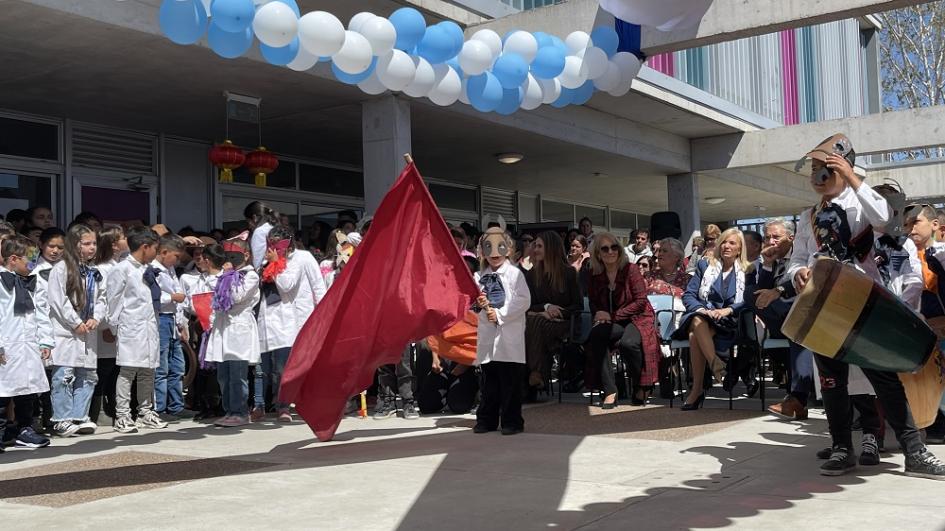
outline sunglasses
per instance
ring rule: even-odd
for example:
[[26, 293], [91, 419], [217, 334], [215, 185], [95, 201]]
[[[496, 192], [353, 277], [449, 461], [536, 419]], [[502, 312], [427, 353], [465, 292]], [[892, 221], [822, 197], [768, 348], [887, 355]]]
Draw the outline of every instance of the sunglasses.
[[620, 252], [619, 251], [621, 247], [619, 245], [615, 244], [614, 245], [608, 246], [601, 246], [600, 249], [602, 253], [616, 252]]

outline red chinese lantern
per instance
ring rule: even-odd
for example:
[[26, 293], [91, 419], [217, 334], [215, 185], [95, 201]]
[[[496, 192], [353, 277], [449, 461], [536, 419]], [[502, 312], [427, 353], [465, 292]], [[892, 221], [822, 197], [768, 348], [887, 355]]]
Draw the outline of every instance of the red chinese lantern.
[[233, 170], [242, 166], [246, 158], [245, 154], [229, 140], [226, 140], [221, 144], [214, 145], [209, 152], [209, 158], [213, 165], [219, 169], [219, 182], [224, 183], [233, 183]]
[[266, 185], [267, 175], [273, 173], [277, 168], [279, 164], [278, 158], [264, 147], [259, 146], [255, 151], [251, 152], [246, 156], [245, 165], [248, 170], [255, 175], [255, 182], [256, 186], [265, 187]]

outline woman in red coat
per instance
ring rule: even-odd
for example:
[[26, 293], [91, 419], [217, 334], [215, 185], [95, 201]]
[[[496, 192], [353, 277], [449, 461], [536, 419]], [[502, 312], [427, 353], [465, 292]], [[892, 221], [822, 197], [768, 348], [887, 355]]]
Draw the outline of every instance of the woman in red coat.
[[648, 301], [645, 281], [637, 266], [630, 263], [624, 249], [613, 234], [603, 233], [595, 236], [591, 249], [591, 263], [592, 269], [588, 292], [589, 300], [594, 324], [588, 340], [591, 355], [601, 368], [601, 381], [606, 395], [602, 403], [603, 409], [611, 409], [615, 406], [617, 389], [609, 354], [612, 345], [616, 345], [633, 379], [635, 394], [630, 403], [643, 406], [652, 387], [658, 379], [658, 366], [660, 351], [653, 310]]

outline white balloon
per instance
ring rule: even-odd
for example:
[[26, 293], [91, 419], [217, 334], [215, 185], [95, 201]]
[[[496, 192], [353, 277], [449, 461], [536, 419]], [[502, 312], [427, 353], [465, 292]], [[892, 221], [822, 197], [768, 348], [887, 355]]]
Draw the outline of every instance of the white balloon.
[[468, 76], [473, 76], [482, 74], [490, 68], [494, 61], [494, 57], [488, 45], [484, 42], [480, 40], [470, 40], [465, 42], [462, 49], [458, 55], [458, 61], [464, 73]]
[[560, 97], [562, 88], [560, 81], [556, 78], [550, 79], [537, 79], [542, 91], [542, 103], [546, 104], [550, 104], [557, 100]]
[[210, 10], [210, 4], [211, 4], [213, 0], [201, 0], [204, 6], [205, 10], [205, 11], [209, 16]]
[[568, 35], [565, 40], [565, 43], [568, 48], [571, 55], [576, 55], [579, 51], [583, 50], [592, 45], [592, 42], [589, 34], [583, 31], [575, 31]]
[[380, 57], [376, 66], [376, 71], [379, 81], [387, 88], [393, 91], [402, 91], [413, 81], [416, 74], [416, 67], [410, 56], [403, 51], [395, 49]]
[[416, 73], [414, 79], [408, 86], [404, 88], [403, 92], [412, 97], [418, 98], [427, 96], [430, 91], [433, 87], [436, 81], [435, 71], [428, 61], [420, 57], [412, 56], [411, 58], [415, 65], [416, 69]]
[[381, 82], [379, 79], [377, 70], [375, 70], [369, 77], [357, 84], [360, 89], [367, 94], [372, 95], [378, 95], [386, 91], [387, 89]]
[[618, 52], [612, 59], [619, 69], [621, 75], [621, 79], [617, 87], [608, 92], [613, 96], [618, 97], [625, 95], [630, 90], [633, 79], [637, 76], [642, 65], [639, 60], [634, 54], [627, 52]]
[[490, 49], [493, 58], [497, 58], [502, 50], [502, 39], [495, 31], [487, 29], [476, 31], [471, 38], [473, 40], [477, 40], [485, 43]]
[[532, 110], [538, 108], [543, 102], [543, 92], [542, 87], [538, 80], [531, 74], [528, 74], [526, 81], [523, 85], [523, 100], [520, 107], [525, 110]]
[[621, 71], [618, 65], [611, 61], [608, 61], [606, 73], [594, 80], [594, 85], [597, 90], [608, 92], [617, 88], [622, 79]]
[[506, 40], [502, 51], [509, 52], [518, 54], [524, 58], [526, 62], [530, 64], [534, 59], [538, 50], [538, 42], [532, 33], [522, 30], [513, 32]]
[[298, 32], [298, 19], [294, 12], [287, 4], [280, 2], [271, 2], [258, 8], [252, 23], [253, 30], [257, 38], [263, 43], [269, 46], [278, 48], [286, 46], [294, 40]]
[[346, 31], [344, 43], [342, 47], [336, 54], [332, 55], [332, 60], [338, 69], [348, 74], [357, 74], [363, 72], [369, 68], [372, 62], [373, 58], [372, 50], [369, 41], [362, 35], [352, 31]]
[[305, 14], [299, 21], [298, 31], [301, 47], [306, 49], [309, 53], [322, 57], [332, 56], [338, 52], [345, 43], [346, 34], [343, 24], [333, 15], [323, 11], [316, 11]]
[[285, 66], [295, 71], [305, 71], [310, 69], [318, 63], [319, 57], [307, 51], [305, 48], [300, 46], [296, 57], [289, 63]]
[[379, 57], [385, 55], [393, 49], [396, 39], [396, 31], [392, 23], [386, 18], [375, 16], [374, 18], [364, 21], [360, 26], [360, 30], [355, 30], [362, 34], [367, 39], [371, 46], [374, 54]]
[[458, 100], [463, 103], [467, 105], [471, 104], [468, 98], [467, 88], [468, 84], [468, 76], [462, 80], [462, 88]]
[[444, 64], [439, 64], [434, 67], [435, 75], [435, 82], [427, 97], [435, 104], [439, 106], [447, 106], [451, 105], [457, 101], [462, 91], [462, 82], [457, 72], [451, 66]]
[[565, 66], [562, 72], [558, 77], [563, 88], [575, 89], [584, 84], [587, 80], [587, 71], [584, 67], [584, 63], [582, 59], [576, 56], [570, 55], [565, 58]]
[[378, 15], [368, 12], [359, 12], [350, 19], [347, 30], [358, 32], [361, 32], [361, 25], [368, 21], [372, 19]]
[[594, 80], [605, 74], [607, 70], [609, 62], [607, 55], [602, 49], [593, 46], [584, 50], [582, 54], [578, 54], [583, 60], [583, 67], [587, 74], [587, 79]]

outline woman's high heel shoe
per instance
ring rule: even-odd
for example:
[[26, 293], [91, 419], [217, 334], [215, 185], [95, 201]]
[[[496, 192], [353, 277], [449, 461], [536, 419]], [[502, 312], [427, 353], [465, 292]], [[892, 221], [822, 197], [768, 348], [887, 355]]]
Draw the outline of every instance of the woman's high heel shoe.
[[[601, 405], [601, 409], [606, 410], [614, 409], [616, 406], [616, 399], [617, 399], [616, 395], [607, 395], [609, 396], [613, 396], [615, 401], [608, 403], [606, 401], [602, 401]], [[606, 400], [606, 396], [605, 399], [603, 400]]]
[[689, 403], [685, 403], [679, 408], [683, 411], [690, 411], [697, 410], [701, 408], [705, 399], [705, 393], [703, 392], [695, 402], [691, 404]]
[[713, 359], [709, 364], [712, 372], [713, 373], [713, 377], [716, 383], [723, 383], [726, 373], [726, 362], [717, 355]]
[[645, 406], [651, 395], [651, 391], [642, 391], [642, 398], [637, 398], [636, 393], [631, 399], [631, 405], [636, 406]]

